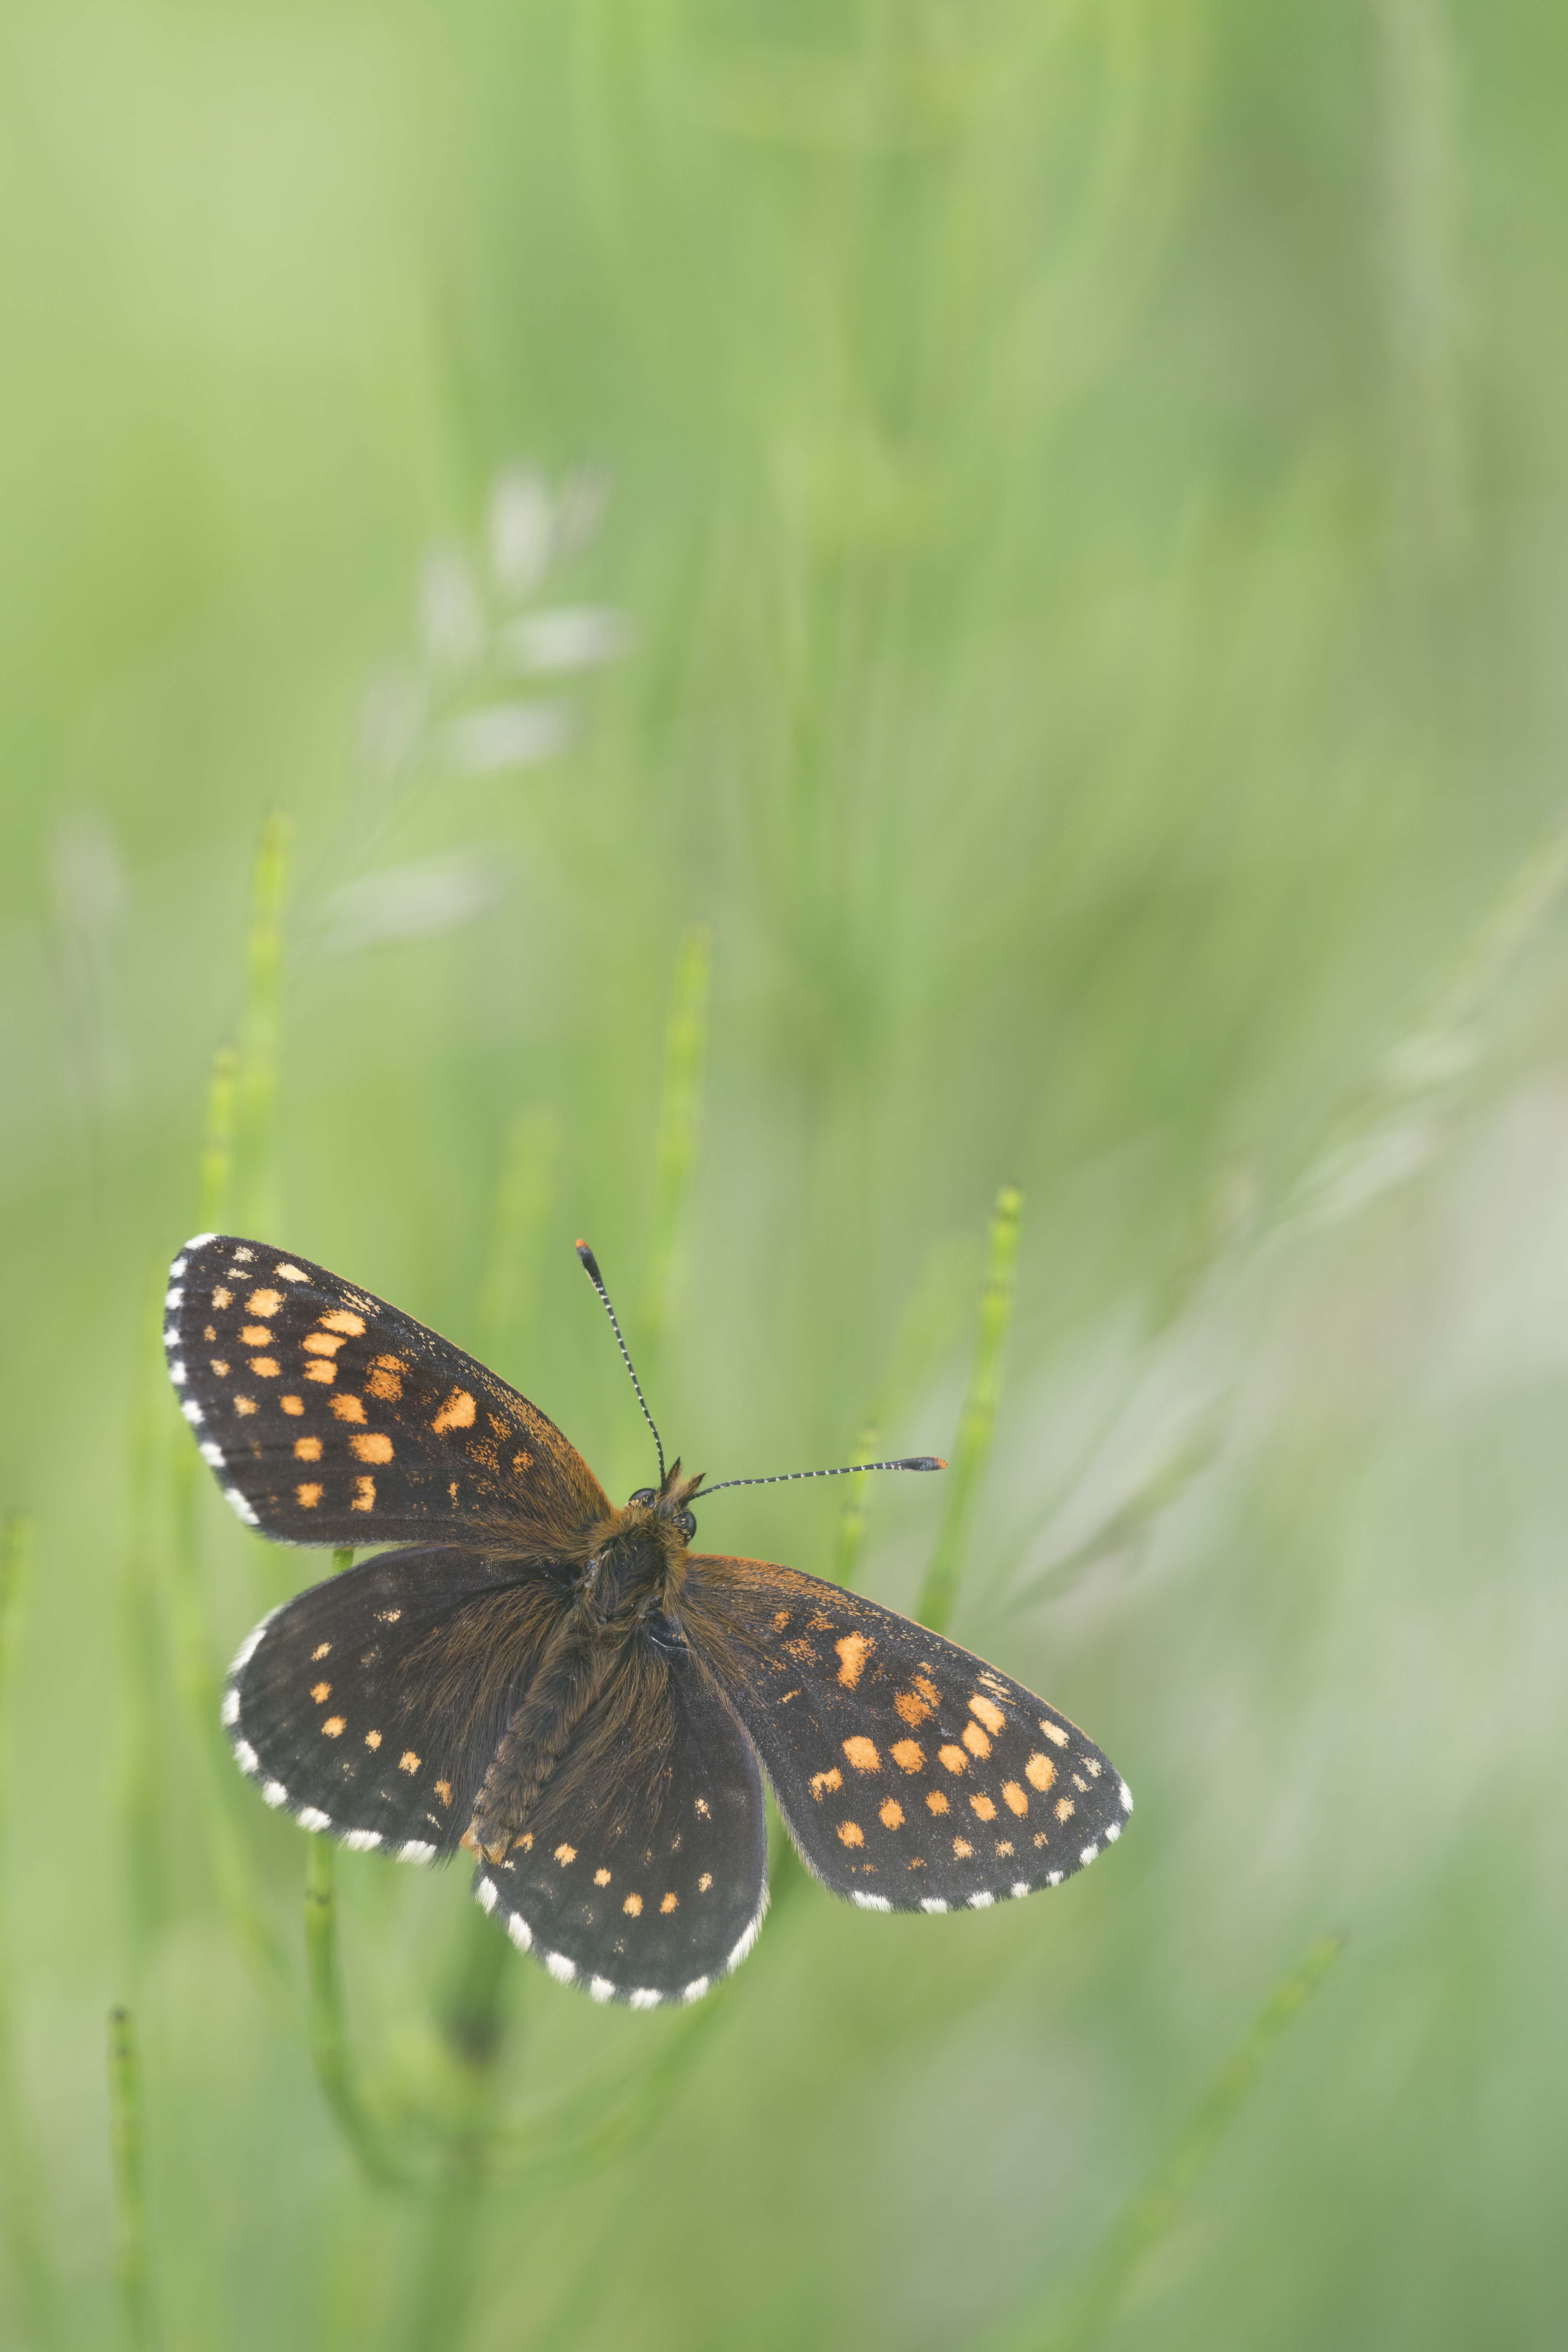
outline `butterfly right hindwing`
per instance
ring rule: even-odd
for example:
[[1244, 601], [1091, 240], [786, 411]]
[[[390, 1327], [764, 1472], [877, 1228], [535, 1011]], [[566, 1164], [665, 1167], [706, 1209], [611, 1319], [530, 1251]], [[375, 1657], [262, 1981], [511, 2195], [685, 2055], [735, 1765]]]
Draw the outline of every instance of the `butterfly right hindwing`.
[[641, 1687], [630, 1698], [624, 1684], [608, 1691], [576, 1731], [536, 1811], [502, 1862], [482, 1864], [475, 1883], [479, 1899], [561, 1982], [577, 1982], [596, 2000], [643, 2008], [698, 1999], [746, 1956], [759, 1929], [766, 1900], [766, 1819], [757, 1758], [724, 1696], [689, 1653], [636, 1665]]

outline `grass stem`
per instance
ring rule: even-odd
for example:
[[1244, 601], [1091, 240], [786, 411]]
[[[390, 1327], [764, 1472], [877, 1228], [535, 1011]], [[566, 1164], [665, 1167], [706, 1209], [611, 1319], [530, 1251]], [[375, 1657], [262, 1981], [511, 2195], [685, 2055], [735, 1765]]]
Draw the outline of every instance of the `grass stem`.
[[108, 2052], [110, 2152], [117, 2237], [117, 2269], [126, 2338], [133, 2352], [151, 2352], [156, 2341], [150, 2282], [144, 2192], [143, 2127], [140, 2071], [130, 2012], [118, 2006], [110, 2011]]
[[275, 1121], [283, 946], [283, 924], [291, 827], [286, 814], [274, 810], [264, 822], [254, 866], [251, 919], [247, 946], [247, 997], [238, 1067], [237, 1129], [240, 1177], [239, 1224], [247, 1232], [270, 1232], [276, 1229], [278, 1208]]
[[965, 1542], [980, 1483], [991, 1449], [1000, 1391], [1001, 1358], [1014, 1303], [1022, 1201], [1020, 1188], [1008, 1184], [1000, 1190], [991, 1224], [988, 1273], [982, 1298], [974, 1360], [968, 1391], [961, 1415], [951, 1471], [944, 1519], [916, 1612], [921, 1621], [937, 1632], [947, 1631], [956, 1604]]
[[31, 1526], [24, 1517], [12, 1517], [0, 1538], [0, 2151], [5, 2166], [5, 2191], [0, 2201], [0, 2226], [29, 2340], [41, 2347], [60, 2341], [57, 2292], [37, 2203], [37, 2155], [22, 2091], [13, 1980], [12, 1924], [15, 1915], [10, 1852], [11, 1790], [11, 1703], [16, 1640], [30, 1579]]
[[678, 952], [667, 1029], [658, 1129], [655, 1159], [654, 1206], [646, 1276], [639, 1317], [637, 1353], [645, 1379], [668, 1327], [678, 1274], [678, 1254], [682, 1219], [695, 1163], [702, 1100], [711, 943], [708, 928], [698, 923], [685, 931]]

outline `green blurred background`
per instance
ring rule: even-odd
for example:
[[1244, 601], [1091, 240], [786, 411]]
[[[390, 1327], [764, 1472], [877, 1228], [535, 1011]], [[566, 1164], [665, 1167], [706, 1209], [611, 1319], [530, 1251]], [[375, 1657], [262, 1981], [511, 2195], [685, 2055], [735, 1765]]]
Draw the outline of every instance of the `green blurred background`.
[[[0, 32], [5, 331], [0, 745], [1, 1504], [12, 1513], [0, 2018], [5, 2346], [459, 2347], [1544, 2347], [1563, 2341], [1568, 2042], [1563, 2028], [1568, 1083], [1563, 810], [1568, 562], [1563, 12], [1534, 0], [1020, 0], [476, 5], [12, 0]], [[570, 1244], [595, 1240], [670, 1445], [719, 1476], [847, 1459], [862, 1437], [949, 1453], [973, 1384], [990, 1214], [1005, 1182], [1025, 1196], [999, 1406], [963, 1525], [937, 1481], [870, 1481], [854, 1572], [876, 1596], [912, 1608], [943, 1531], [959, 1579], [953, 1632], [1082, 1720], [1139, 1797], [1124, 1843], [1060, 1895], [963, 1919], [881, 1920], [839, 1908], [782, 1858], [775, 1915], [734, 1983], [690, 2015], [604, 2013], [505, 1951], [448, 1874], [337, 1862], [346, 2053], [306, 2000], [303, 1837], [261, 1808], [217, 1748], [212, 1680], [246, 1627], [310, 1568], [246, 1536], [210, 1491], [163, 1381], [155, 1306], [174, 1247], [219, 1218], [319, 1258], [490, 1358], [563, 1423], [617, 1496], [648, 1474], [637, 1409]], [[700, 1538], [830, 1573], [856, 1549], [837, 1486], [726, 1496]], [[125, 2002], [140, 2060], [115, 2195], [104, 2016]]]

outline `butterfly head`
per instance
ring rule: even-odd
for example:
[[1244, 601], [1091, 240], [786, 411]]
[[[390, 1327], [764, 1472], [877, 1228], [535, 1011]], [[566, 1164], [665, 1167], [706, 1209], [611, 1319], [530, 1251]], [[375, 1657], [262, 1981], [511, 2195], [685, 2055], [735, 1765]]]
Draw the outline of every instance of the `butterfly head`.
[[636, 1490], [628, 1498], [628, 1509], [639, 1507], [648, 1512], [667, 1542], [671, 1534], [683, 1549], [696, 1534], [696, 1520], [689, 1504], [702, 1483], [704, 1473], [683, 1475], [679, 1457], [667, 1472], [659, 1488], [646, 1487]]

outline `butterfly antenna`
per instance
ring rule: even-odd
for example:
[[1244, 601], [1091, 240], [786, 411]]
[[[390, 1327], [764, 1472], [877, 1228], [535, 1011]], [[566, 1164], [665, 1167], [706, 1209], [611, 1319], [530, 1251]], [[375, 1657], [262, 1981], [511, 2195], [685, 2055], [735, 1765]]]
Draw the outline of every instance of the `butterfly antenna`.
[[643, 1393], [616, 1317], [593, 1251], [584, 1241], [579, 1239], [575, 1244], [577, 1255], [598, 1295], [609, 1318], [644, 1416], [653, 1435], [658, 1454], [661, 1488], [665, 1480], [665, 1463], [661, 1439]]
[[704, 1502], [712, 1495], [728, 1487], [754, 1486], [772, 1483], [784, 1483], [794, 1479], [837, 1476], [879, 1471], [904, 1471], [925, 1472], [945, 1470], [948, 1465], [945, 1460], [931, 1455], [854, 1464], [829, 1469], [818, 1469], [725, 1481], [704, 1486], [700, 1499]]

